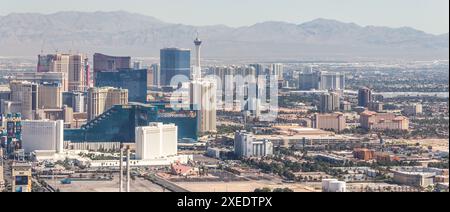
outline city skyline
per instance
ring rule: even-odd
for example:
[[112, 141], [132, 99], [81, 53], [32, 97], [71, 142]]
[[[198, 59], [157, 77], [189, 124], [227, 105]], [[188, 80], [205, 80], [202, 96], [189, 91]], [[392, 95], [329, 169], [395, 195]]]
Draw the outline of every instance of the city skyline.
[[[0, 116], [0, 192], [158, 192], [187, 193], [184, 198], [165, 196], [162, 201], [153, 199], [164, 208], [266, 208], [293, 203], [280, 201], [269, 193], [314, 192], [336, 193], [351, 192], [449, 192], [449, 33], [441, 34], [440, 30], [448, 30], [448, 3], [441, 0], [383, 0], [373, 1], [349, 0], [278, 0], [166, 0], [127, 0], [84, 0], [65, 2], [58, 1], [0, 0]], [[226, 195], [198, 198], [197, 192], [236, 192], [240, 196]], [[1, 14], [17, 12], [6, 17]]]
[[[181, 1], [177, 0], [161, 1], [157, 0], [147, 1], [138, 0], [122, 1], [115, 0], [106, 4], [104, 0], [88, 1], [82, 0], [75, 3], [67, 2], [51, 2], [44, 0], [39, 2], [24, 0], [19, 1], [1, 0], [2, 5], [0, 12], [0, 17], [13, 13], [38, 13], [49, 14], [64, 11], [81, 11], [85, 12], [102, 11], [113, 11], [122, 10], [154, 17], [166, 22], [200, 26], [211, 25], [226, 25], [232, 27], [240, 27], [268, 21], [280, 21], [298, 24], [319, 18], [333, 19], [345, 22], [351, 22], [365, 26], [386, 26], [395, 28], [404, 27], [412, 27], [425, 32], [435, 34], [443, 34], [449, 32], [449, 2], [445, 0], [402, 0], [390, 1], [384, 0], [380, 1], [364, 2], [354, 0], [336, 1], [325, 0], [313, 1], [294, 1], [290, 0], [274, 1], [269, 0], [257, 1], [253, 0], [239, 1], [239, 8], [227, 1], [219, 0], [214, 2], [202, 0], [188, 1]], [[258, 5], [258, 12], [254, 11], [255, 5]], [[230, 10], [236, 15], [231, 16]], [[198, 9], [198, 13], [191, 12]]]

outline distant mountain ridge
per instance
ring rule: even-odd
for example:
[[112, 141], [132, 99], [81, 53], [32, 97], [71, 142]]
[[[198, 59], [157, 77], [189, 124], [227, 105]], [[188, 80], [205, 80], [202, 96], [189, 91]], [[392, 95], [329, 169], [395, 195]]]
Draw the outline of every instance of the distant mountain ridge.
[[57, 50], [64, 52], [71, 50], [88, 53], [100, 52], [111, 54], [152, 57], [158, 57], [160, 48], [173, 47], [193, 48], [192, 40], [198, 31], [204, 43], [204, 57], [208, 58], [278, 60], [331, 60], [384, 59], [449, 59], [449, 38], [448, 33], [441, 35], [432, 35], [409, 27], [395, 28], [368, 26], [364, 27], [353, 23], [345, 23], [334, 20], [318, 19], [300, 24], [295, 24], [283, 22], [265, 22], [243, 27], [232, 28], [224, 25], [204, 26], [193, 26], [168, 23], [153, 17], [121, 11], [114, 12], [60, 12], [46, 15], [33, 13], [20, 14], [16, 13], [0, 17], [0, 56], [34, 56], [41, 52], [53, 52]]

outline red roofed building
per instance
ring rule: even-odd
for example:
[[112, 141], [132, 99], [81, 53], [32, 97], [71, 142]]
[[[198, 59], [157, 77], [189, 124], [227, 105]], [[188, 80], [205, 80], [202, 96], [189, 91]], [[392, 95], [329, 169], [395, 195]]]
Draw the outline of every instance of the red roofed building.
[[360, 114], [360, 123], [362, 128], [369, 129], [379, 129], [383, 130], [387, 129], [392, 130], [408, 130], [409, 128], [409, 120], [408, 118], [403, 116], [399, 116], [393, 113], [378, 113], [370, 111], [364, 111], [364, 112]]
[[354, 158], [355, 158], [366, 161], [373, 160], [375, 157], [375, 152], [374, 150], [364, 149], [355, 149], [353, 152]]
[[171, 165], [171, 172], [173, 175], [182, 176], [189, 176], [196, 175], [197, 172], [196, 172], [195, 168], [185, 165], [183, 165], [179, 163], [175, 163]]

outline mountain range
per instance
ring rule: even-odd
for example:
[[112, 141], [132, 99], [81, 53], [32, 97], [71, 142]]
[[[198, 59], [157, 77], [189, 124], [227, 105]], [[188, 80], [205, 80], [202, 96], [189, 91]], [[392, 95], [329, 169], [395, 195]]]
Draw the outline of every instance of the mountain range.
[[376, 59], [449, 59], [449, 34], [434, 35], [408, 27], [396, 28], [373, 26], [362, 26], [352, 23], [345, 23], [334, 20], [318, 19], [300, 24], [296, 24], [284, 22], [265, 22], [243, 27], [229, 27], [224, 25], [202, 26], [196, 26], [168, 23], [149, 16], [121, 11], [112, 12], [60, 12], [52, 14], [20, 13], [15, 13], [0, 17], [0, 56], [34, 56], [40, 53], [69, 52], [83, 52], [89, 54], [96, 52], [118, 55], [128, 55], [138, 57], [158, 57], [160, 48], [171, 47], [193, 48], [193, 41], [197, 33], [204, 42], [202, 56], [209, 59], [250, 60], [353, 60]]

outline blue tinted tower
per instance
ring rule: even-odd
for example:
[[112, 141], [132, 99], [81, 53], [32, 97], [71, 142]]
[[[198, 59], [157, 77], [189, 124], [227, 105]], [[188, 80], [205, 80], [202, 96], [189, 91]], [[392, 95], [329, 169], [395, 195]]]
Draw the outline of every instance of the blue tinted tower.
[[115, 71], [104, 72], [100, 71], [95, 73], [95, 87], [112, 87], [126, 89], [128, 90], [129, 102], [136, 102], [145, 103], [147, 99], [147, 85], [148, 87], [147, 69], [119, 69]]
[[174, 76], [181, 75], [186, 76], [189, 80], [190, 76], [191, 63], [190, 65], [191, 57], [189, 49], [171, 48], [160, 49], [160, 56], [161, 86], [170, 86], [171, 81]]

